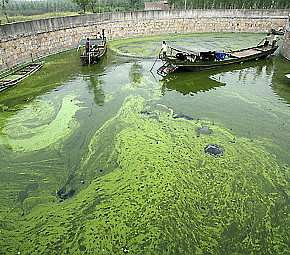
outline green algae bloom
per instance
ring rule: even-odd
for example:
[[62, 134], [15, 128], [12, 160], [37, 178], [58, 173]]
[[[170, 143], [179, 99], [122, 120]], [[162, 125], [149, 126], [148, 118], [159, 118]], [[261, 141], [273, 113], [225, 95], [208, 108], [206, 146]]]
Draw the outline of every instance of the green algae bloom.
[[[278, 165], [274, 156], [265, 149], [269, 141], [254, 141], [241, 137], [236, 137], [216, 123], [205, 120], [197, 121], [188, 117], [176, 114], [173, 109], [156, 101], [146, 101], [144, 97], [131, 95], [127, 98], [117, 115], [109, 120], [99, 129], [91, 140], [88, 153], [84, 160], [79, 174], [92, 180], [88, 186], [71, 199], [59, 204], [46, 199], [47, 203], [35, 207], [26, 217], [18, 236], [20, 243], [14, 249], [25, 250], [26, 254], [40, 253], [59, 254], [65, 250], [70, 254], [120, 254], [124, 253], [143, 254], [248, 254], [254, 253], [285, 254], [290, 251], [286, 243], [287, 229], [280, 223], [289, 221], [287, 199], [283, 194], [290, 191], [285, 178], [285, 168]], [[223, 156], [216, 158], [204, 153], [204, 148], [211, 143], [222, 145], [226, 149]], [[197, 135], [196, 130], [204, 125], [209, 126], [213, 133]]]
[[208, 40], [206, 42], [200, 43], [204, 36], [204, 34], [180, 34], [162, 35], [146, 37], [131, 38], [127, 39], [112, 41], [109, 43], [111, 49], [118, 54], [125, 56], [131, 57], [148, 58], [152, 58], [157, 57], [160, 52], [161, 48], [161, 43], [165, 40], [169, 46], [180, 48], [185, 48], [196, 52], [212, 50], [217, 51], [223, 51], [236, 50], [255, 45], [259, 44], [258, 43], [264, 35], [258, 34], [242, 34], [239, 36], [239, 40], [236, 40], [237, 35], [232, 33], [230, 34], [222, 33], [207, 33]]
[[75, 113], [81, 108], [76, 104], [81, 103], [77, 100], [75, 100], [73, 96], [65, 96], [59, 105], [54, 105], [52, 101], [42, 100], [36, 103], [30, 105], [22, 110], [21, 114], [13, 116], [6, 124], [6, 126], [2, 131], [1, 139], [5, 145], [13, 149], [13, 151], [28, 151], [39, 150], [58, 142], [68, 136], [78, 127], [78, 124], [74, 118]]
[[[279, 83], [272, 87], [272, 79], [281, 77], [281, 71], [269, 69], [272, 59], [220, 69], [193, 73], [176, 73], [159, 81], [148, 72], [154, 60], [123, 57], [109, 53], [98, 65], [87, 67], [80, 66], [74, 51], [53, 56], [35, 77], [30, 77], [18, 86], [5, 91], [0, 98], [0, 144], [6, 146], [0, 146], [0, 254], [137, 254], [290, 254], [289, 239], [289, 177], [288, 150], [289, 112], [286, 104], [278, 100], [278, 93], [287, 101], [286, 85], [279, 79]], [[236, 49], [260, 40], [261, 35], [210, 34], [206, 35], [177, 35], [165, 37], [137, 38], [112, 42], [112, 47], [136, 57], [155, 58], [163, 38], [170, 43], [178, 42], [200, 49], [225, 48], [229, 42]], [[223, 155], [216, 157], [204, 152], [210, 143], [224, 147]], [[289, 70], [288, 65], [284, 63], [285, 70]]]

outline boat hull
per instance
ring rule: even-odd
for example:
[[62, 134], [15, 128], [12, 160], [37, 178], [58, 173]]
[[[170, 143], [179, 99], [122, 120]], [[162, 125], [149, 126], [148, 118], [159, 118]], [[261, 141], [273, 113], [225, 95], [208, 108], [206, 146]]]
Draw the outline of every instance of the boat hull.
[[41, 68], [44, 63], [44, 61], [40, 62], [27, 64], [16, 70], [1, 77], [0, 80], [0, 91], [7, 89], [7, 88], [15, 85]]
[[[165, 62], [174, 66], [178, 67], [178, 70], [189, 71], [196, 71], [200, 70], [216, 68], [244, 62], [262, 59], [266, 58], [270, 55], [274, 53], [276, 51], [277, 47], [267, 49], [263, 50], [262, 47], [258, 47], [259, 51], [256, 52], [256, 53], [245, 56], [239, 56], [238, 54], [243, 52], [244, 51], [239, 51], [235, 52], [237, 56], [233, 53], [231, 57], [230, 58], [218, 61], [208, 61], [210, 60], [202, 61], [191, 62], [184, 60], [180, 60], [176, 58], [172, 57], [166, 57]], [[248, 51], [254, 50], [250, 48], [249, 47]]]
[[107, 49], [107, 44], [106, 42], [103, 49], [99, 52], [91, 52], [88, 54], [86, 54], [85, 49], [82, 55], [81, 54], [80, 59], [83, 65], [93, 64], [96, 63], [102, 59], [106, 53]]
[[278, 31], [274, 29], [271, 29], [270, 32], [271, 33], [275, 35], [284, 35], [284, 31], [279, 31], [278, 29]]

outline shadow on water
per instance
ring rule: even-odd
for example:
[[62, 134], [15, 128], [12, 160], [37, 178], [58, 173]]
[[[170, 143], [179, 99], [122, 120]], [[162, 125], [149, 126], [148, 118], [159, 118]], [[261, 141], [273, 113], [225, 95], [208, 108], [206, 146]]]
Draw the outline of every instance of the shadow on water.
[[290, 79], [289, 79], [284, 76], [290, 72], [290, 62], [280, 55], [273, 60], [273, 65], [270, 67], [268, 67], [269, 70], [273, 72], [272, 81], [272, 82], [271, 86], [275, 94], [276, 94], [289, 105], [290, 105]]
[[200, 71], [196, 72], [190, 72], [184, 73], [178, 72], [169, 76], [164, 78], [162, 81], [163, 85], [162, 86], [162, 93], [165, 94], [169, 89], [169, 91], [174, 90], [179, 92], [184, 95], [188, 94], [193, 95], [199, 92], [203, 92], [211, 90], [220, 86], [224, 86], [226, 84], [221, 82], [211, 79], [208, 72], [206, 71]]
[[97, 105], [101, 106], [104, 104], [105, 96], [104, 92], [102, 88], [103, 84], [104, 86], [104, 81], [102, 80], [100, 76], [91, 76], [88, 78], [90, 83], [89, 82], [88, 89], [94, 93], [94, 101]]
[[140, 83], [142, 78], [142, 72], [143, 68], [142, 65], [140, 65], [136, 60], [131, 66], [131, 67], [129, 71], [129, 79], [134, 83]]
[[[179, 92], [184, 95], [188, 94], [192, 95], [196, 94], [200, 92], [205, 92], [226, 85], [226, 83], [220, 81], [214, 78], [215, 75], [228, 72], [232, 72], [240, 70], [245, 70], [248, 68], [255, 67], [257, 78], [261, 74], [264, 67], [268, 66], [272, 63], [272, 59], [265, 60], [259, 60], [259, 62], [254, 61], [231, 65], [225, 67], [221, 67], [212, 69], [189, 72], [179, 71], [178, 70], [173, 73], [168, 75], [161, 80], [163, 84], [162, 89], [163, 95], [167, 91], [174, 90]], [[243, 79], [241, 75], [238, 80]]]

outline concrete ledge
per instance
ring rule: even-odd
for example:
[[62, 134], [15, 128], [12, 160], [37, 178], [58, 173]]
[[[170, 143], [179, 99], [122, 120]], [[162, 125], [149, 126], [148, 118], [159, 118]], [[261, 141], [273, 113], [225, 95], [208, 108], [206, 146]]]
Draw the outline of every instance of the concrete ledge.
[[286, 59], [290, 60], [290, 13], [288, 19], [288, 20], [285, 30], [284, 40], [282, 45], [281, 52], [281, 53]]

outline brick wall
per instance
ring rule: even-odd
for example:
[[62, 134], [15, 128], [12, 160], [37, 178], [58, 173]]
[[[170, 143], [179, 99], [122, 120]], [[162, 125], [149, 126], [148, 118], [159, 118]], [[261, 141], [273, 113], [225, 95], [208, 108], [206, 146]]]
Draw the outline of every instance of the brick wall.
[[0, 25], [0, 73], [20, 65], [45, 56], [77, 47], [79, 40], [84, 38], [93, 36], [98, 31], [105, 29], [107, 38], [111, 40], [134, 37], [176, 33], [185, 33], [226, 32], [267, 32], [271, 28], [276, 29], [286, 24], [290, 10], [174, 10], [172, 11], [157, 11], [125, 12], [107, 13], [54, 18]]
[[288, 20], [285, 31], [284, 39], [281, 50], [281, 54], [286, 58], [289, 60], [290, 60], [290, 16], [289, 14]]

